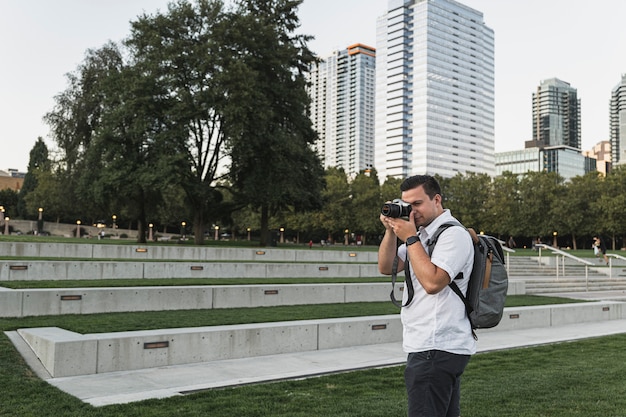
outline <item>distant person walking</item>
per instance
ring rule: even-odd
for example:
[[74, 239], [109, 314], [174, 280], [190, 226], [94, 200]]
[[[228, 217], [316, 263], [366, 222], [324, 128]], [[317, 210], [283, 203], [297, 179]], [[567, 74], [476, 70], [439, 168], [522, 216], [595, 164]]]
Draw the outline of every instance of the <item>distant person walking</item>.
[[[598, 255], [602, 254], [604, 260], [607, 265], [609, 264], [608, 256], [606, 255], [606, 251], [607, 249], [603, 239], [602, 238], [598, 236], [594, 236], [593, 238], [594, 252], [595, 256], [600, 256]], [[597, 252], [596, 250], [595, 248], [597, 248]]]
[[513, 237], [514, 236], [510, 236], [507, 242], [507, 246], [510, 248], [514, 248], [516, 247], [516, 243]]

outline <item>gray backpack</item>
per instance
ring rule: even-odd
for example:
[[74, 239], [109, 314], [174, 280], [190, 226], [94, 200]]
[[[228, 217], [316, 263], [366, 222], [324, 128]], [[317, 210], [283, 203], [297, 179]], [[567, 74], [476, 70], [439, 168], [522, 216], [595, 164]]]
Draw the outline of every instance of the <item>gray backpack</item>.
[[[508, 288], [508, 275], [505, 264], [502, 246], [498, 240], [491, 236], [483, 235], [477, 235], [473, 229], [466, 229], [471, 235], [474, 245], [474, 260], [472, 272], [469, 281], [466, 296], [462, 293], [455, 281], [462, 278], [463, 274], [459, 273], [449, 285], [452, 290], [463, 300], [474, 338], [478, 338], [474, 329], [495, 327], [500, 321], [502, 317]], [[440, 234], [452, 226], [464, 226], [456, 222], [448, 222], [441, 225], [427, 242], [429, 256], [431, 256]], [[404, 306], [408, 305], [412, 300], [414, 291], [408, 267], [405, 267], [405, 281], [408, 293], [408, 300]], [[391, 298], [394, 303], [398, 305], [395, 299], [392, 288]], [[391, 286], [395, 284], [394, 278]]]
[[[464, 302], [474, 337], [477, 338], [474, 329], [495, 327], [502, 319], [508, 286], [508, 275], [505, 265], [503, 250], [499, 241], [495, 237], [475, 233], [474, 229], [466, 229], [472, 237], [474, 245], [474, 260], [472, 272], [469, 280], [466, 297], [464, 296], [454, 281], [463, 277], [461, 272], [449, 285], [451, 288]], [[450, 226], [463, 226], [458, 223], [443, 223], [428, 242], [429, 255], [431, 255], [439, 235]]]

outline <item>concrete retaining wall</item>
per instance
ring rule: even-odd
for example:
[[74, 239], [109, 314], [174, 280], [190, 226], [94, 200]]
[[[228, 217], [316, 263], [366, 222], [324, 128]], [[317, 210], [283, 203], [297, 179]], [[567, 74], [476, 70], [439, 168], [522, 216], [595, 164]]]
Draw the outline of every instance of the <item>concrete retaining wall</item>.
[[[399, 315], [386, 315], [351, 318], [345, 318], [189, 328], [167, 329], [82, 335], [55, 327], [18, 329], [18, 333], [28, 344], [52, 377], [83, 375], [246, 357], [374, 344], [399, 342], [403, 336]], [[479, 330], [479, 339], [481, 332], [556, 326], [564, 324], [619, 319], [624, 318], [623, 304], [616, 302], [595, 302], [573, 304], [512, 308], [507, 308], [502, 322], [496, 328]]]
[[242, 248], [226, 247], [157, 245], [153, 244], [139, 245], [90, 244], [19, 242], [0, 242], [0, 254], [4, 256], [34, 258], [61, 258], [92, 259], [157, 260], [221, 261], [291, 262], [331, 262], [354, 263], [377, 263], [377, 251], [320, 250], [269, 248]]
[[0, 317], [18, 317], [69, 314], [91, 314], [98, 313], [228, 308], [265, 307], [269, 306], [388, 301], [390, 288], [388, 283], [347, 284], [306, 284], [272, 285], [217, 286], [121, 287], [61, 289], [24, 289], [18, 290], [0, 289]]
[[490, 329], [481, 329], [481, 331], [494, 331], [524, 329], [538, 327], [548, 327], [587, 322], [622, 319], [626, 317], [626, 310], [623, 303], [619, 302], [605, 301], [599, 302], [589, 302], [570, 304], [564, 304], [545, 306], [536, 306], [512, 307], [506, 308], [501, 322], [497, 327]]
[[182, 364], [293, 352], [300, 352], [351, 346], [382, 343], [401, 338], [401, 326], [396, 316], [369, 317], [254, 324], [231, 326], [221, 326], [94, 334], [83, 335], [54, 327], [26, 329], [19, 329], [18, 333], [28, 344], [52, 377], [72, 376]]
[[[275, 306], [361, 302], [382, 302], [389, 301], [390, 283], [362, 283], [263, 285], [187, 286], [77, 288], [29, 289], [12, 290], [0, 287], [0, 317], [18, 317], [69, 314], [89, 314], [115, 312], [157, 311], [170, 310], [226, 308], [265, 307]], [[402, 285], [397, 285], [397, 297], [401, 297]], [[509, 294], [514, 291], [516, 286], [509, 286]]]
[[156, 262], [62, 261], [5, 261], [0, 264], [0, 281], [47, 280], [91, 280], [151, 278], [320, 278], [352, 277], [356, 278], [381, 276], [376, 264], [312, 263], [230, 262]]

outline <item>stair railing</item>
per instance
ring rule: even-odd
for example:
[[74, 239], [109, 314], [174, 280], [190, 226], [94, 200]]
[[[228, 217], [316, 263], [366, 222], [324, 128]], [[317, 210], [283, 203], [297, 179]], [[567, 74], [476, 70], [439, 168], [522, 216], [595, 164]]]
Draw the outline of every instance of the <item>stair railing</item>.
[[514, 249], [508, 247], [505, 242], [499, 239], [497, 239], [499, 243], [500, 243], [502, 248], [505, 253], [506, 258], [505, 263], [507, 274], [510, 274], [509, 265], [510, 265], [509, 258], [509, 254], [511, 253], [515, 253]]
[[568, 258], [585, 265], [585, 273], [586, 291], [590, 290], [589, 289], [589, 285], [588, 270], [589, 266], [595, 265], [595, 264], [584, 259], [577, 257], [566, 252], [548, 245], [539, 243], [541, 244], [536, 244], [539, 254], [539, 262], [541, 262], [541, 252], [542, 248], [549, 250], [556, 255], [556, 278], [559, 279], [559, 270], [562, 264], [562, 276], [565, 277], [565, 258]]
[[624, 260], [626, 261], [626, 257], [616, 254], [610, 254], [606, 253], [607, 257], [609, 257], [609, 270], [610, 274], [609, 275], [611, 279], [612, 277], [612, 258], [614, 258]]

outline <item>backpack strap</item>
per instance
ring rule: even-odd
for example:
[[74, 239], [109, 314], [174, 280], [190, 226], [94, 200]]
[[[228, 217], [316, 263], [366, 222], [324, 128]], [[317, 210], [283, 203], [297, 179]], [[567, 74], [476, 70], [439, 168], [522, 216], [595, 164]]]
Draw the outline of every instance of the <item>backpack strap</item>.
[[[404, 270], [405, 274], [405, 287], [408, 293], [407, 301], [404, 305], [395, 298], [394, 290], [397, 277], [397, 267], [399, 260], [399, 256], [395, 256], [392, 268], [392, 290], [390, 294], [390, 297], [393, 304], [399, 307], [406, 307], [412, 302], [414, 295], [414, 289], [410, 273], [410, 265], [408, 251], [407, 251]], [[432, 252], [440, 234], [451, 226], [459, 226], [463, 227], [459, 222], [448, 222], [439, 226], [431, 238], [427, 242], [428, 254], [430, 258]], [[462, 271], [455, 279], [459, 279], [463, 277]], [[465, 303], [467, 307], [470, 304]]]
[[[475, 340], [477, 340], [477, 336], [474, 329], [474, 325], [471, 318], [471, 314], [474, 310], [466, 296], [462, 292], [455, 281], [463, 278], [463, 273], [461, 271], [448, 285], [453, 292], [461, 299], [465, 307], [466, 313], [472, 330], [472, 334]], [[429, 256], [431, 256], [440, 234], [444, 231], [453, 226], [460, 226], [465, 228], [463, 225], [457, 222], [448, 222], [441, 225], [433, 235], [427, 242]], [[474, 243], [478, 241], [475, 231], [472, 229], [466, 229], [470, 234]]]

